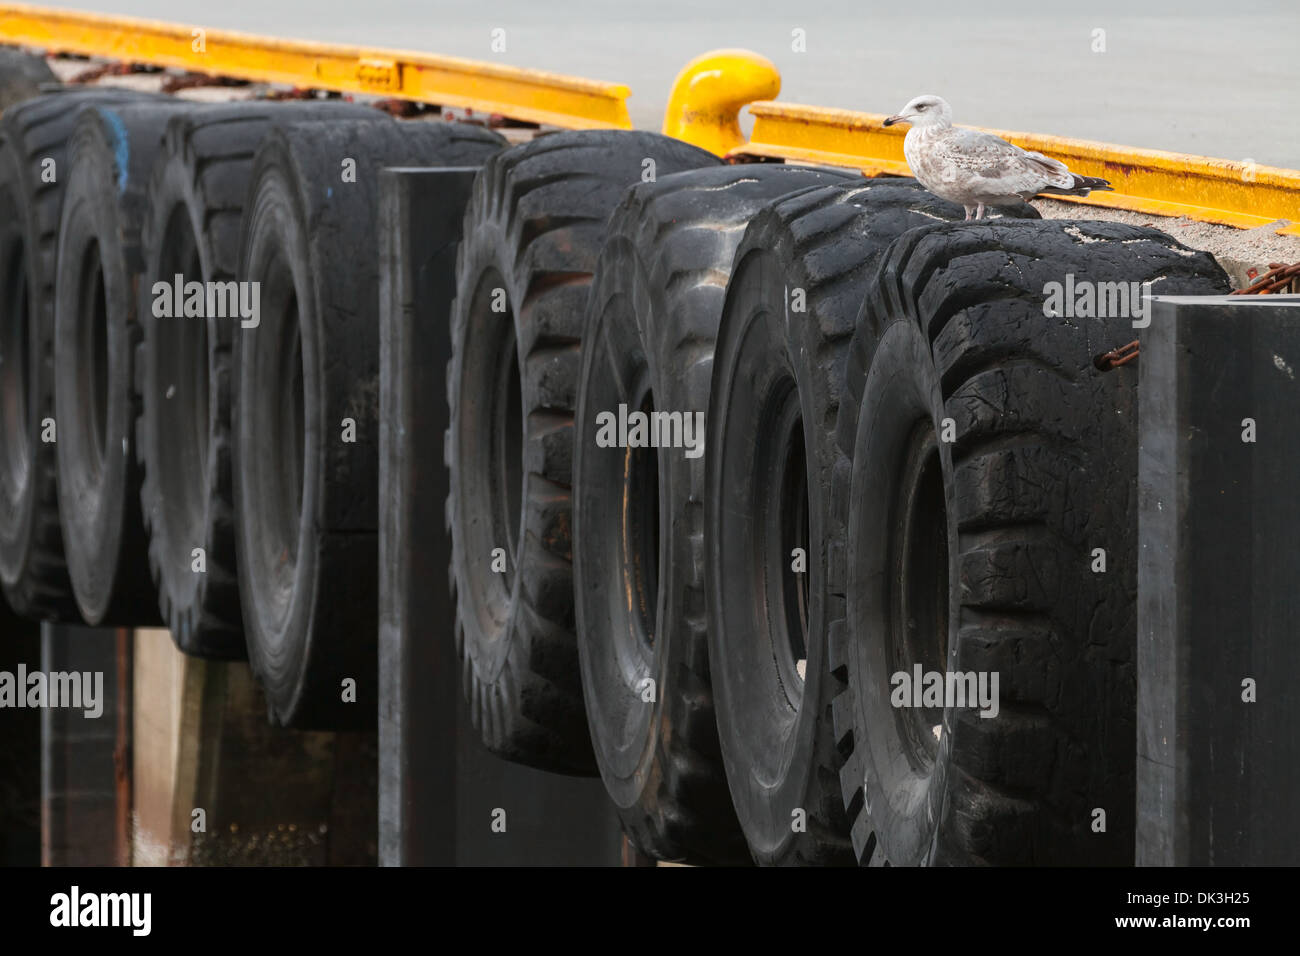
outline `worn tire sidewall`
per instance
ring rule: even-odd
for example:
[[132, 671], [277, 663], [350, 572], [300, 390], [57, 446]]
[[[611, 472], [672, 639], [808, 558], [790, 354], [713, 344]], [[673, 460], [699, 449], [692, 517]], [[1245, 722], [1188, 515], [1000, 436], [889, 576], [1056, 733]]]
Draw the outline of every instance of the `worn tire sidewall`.
[[21, 254], [27, 312], [23, 315], [6, 315], [3, 321], [24, 324], [27, 334], [15, 336], [25, 342], [24, 371], [24, 421], [16, 423], [23, 434], [12, 436], [16, 440], [21, 439], [26, 447], [26, 468], [19, 482], [11, 487], [7, 480], [0, 496], [0, 579], [9, 584], [14, 583], [22, 569], [3, 562], [4, 557], [24, 555], [28, 552], [35, 516], [34, 498], [44, 451], [40, 436], [42, 390], [38, 381], [45, 375], [40, 332], [35, 326], [37, 304], [34, 298], [39, 281], [35, 259], [37, 251], [28, 247], [28, 237], [35, 234], [30, 202], [22, 202], [16, 194], [25, 189], [25, 180], [13, 149], [0, 149], [0, 212], [7, 213], [0, 218], [0, 261], [8, 272], [13, 256]]
[[[814, 762], [814, 737], [822, 720], [821, 698], [825, 690], [825, 641], [816, 637], [825, 631], [825, 559], [814, 546], [808, 551], [808, 645], [802, 701], [796, 712], [770, 706], [783, 691], [769, 652], [771, 643], [755, 640], [768, 629], [757, 610], [761, 602], [745, 599], [757, 594], [750, 560], [758, 531], [754, 451], [763, 439], [763, 404], [786, 387], [797, 389], [804, 429], [806, 459], [810, 472], [817, 455], [808, 449], [812, 413], [805, 391], [796, 384], [813, 376], [809, 350], [799, 347], [799, 317], [773, 312], [769, 303], [784, 301], [785, 280], [777, 258], [767, 251], [751, 250], [736, 263], [715, 353], [710, 412], [714, 435], [707, 444], [706, 548], [709, 555], [710, 653], [720, 735], [731, 743], [722, 746], [729, 785], [753, 853], [760, 859], [780, 859], [798, 835], [792, 830], [792, 811], [806, 809]], [[824, 540], [823, 516], [831, 511], [821, 484], [813, 474], [807, 484], [810, 543]], [[759, 685], [738, 679], [767, 667], [773, 678]], [[781, 754], [777, 766], [761, 766], [764, 755]]]
[[[149, 494], [142, 495], [142, 507], [151, 512], [152, 538], [164, 540], [172, 548], [171, 560], [158, 560], [160, 583], [175, 600], [192, 607], [199, 604], [205, 578], [190, 571], [190, 551], [178, 537], [183, 529], [172, 526], [163, 490], [176, 478], [172, 473], [178, 466], [176, 450], [165, 446], [158, 411], [169, 384], [165, 379], [156, 349], [142, 348], [140, 374], [143, 424], [139, 437], [143, 460], [153, 465], [145, 480], [151, 485]], [[193, 193], [193, 185], [183, 160], [166, 152], [160, 176], [155, 179], [143, 235], [154, 237], [144, 245], [149, 258], [143, 275], [156, 275], [161, 282], [172, 278], [161, 273], [162, 240], [174, 215], [184, 215], [195, 239], [204, 233], [199, 216], [204, 204]], [[212, 360], [212, 343], [223, 342], [228, 348], [231, 336], [218, 327], [224, 320], [206, 317], [208, 347], [208, 421], [206, 434], [198, 438], [212, 448], [219, 402], [217, 370]], [[203, 537], [192, 544], [203, 547], [206, 554], [212, 554], [212, 495], [202, 494], [203, 512], [195, 522]], [[141, 308], [140, 315], [146, 342], [157, 340], [160, 323], [200, 319], [156, 318], [151, 309]], [[213, 273], [206, 244], [196, 240], [195, 247], [201, 274], [184, 280], [207, 282]], [[210, 488], [218, 462], [217, 455], [209, 454], [204, 481]]]
[[[126, 484], [134, 425], [130, 404], [131, 342], [127, 324], [134, 300], [115, 207], [116, 184], [103, 162], [75, 164], [66, 187], [61, 223], [55, 289], [55, 414], [58, 430], [56, 449], [59, 474], [58, 489], [67, 563], [78, 605], [88, 624], [99, 624], [112, 602], [124, 529]], [[106, 381], [100, 384], [106, 403], [103, 461], [96, 465], [99, 454], [89, 431], [96, 423], [85, 420], [93, 413], [82, 400], [88, 370], [82, 366], [81, 341], [91, 320], [90, 303], [82, 299], [85, 261], [96, 244], [98, 249], [106, 314]], [[109, 144], [102, 141], [96, 145], [100, 157], [113, 155]]]
[[[495, 396], [466, 387], [480, 379], [475, 364], [490, 361], [507, 336], [514, 349], [524, 406], [528, 406], [526, 362], [518, 347], [524, 331], [518, 313], [526, 290], [504, 252], [515, 247], [498, 217], [482, 217], [464, 240], [464, 261], [473, 265], [457, 282], [458, 294], [470, 300], [465, 308], [457, 310], [453, 328], [452, 362], [449, 387], [457, 390], [456, 414], [450, 419], [451, 439], [459, 470], [454, 506], [459, 514], [458, 528], [473, 529], [476, 516], [490, 525], [495, 515], [491, 475], [479, 472], [479, 465], [490, 465], [485, 448], [496, 427]], [[482, 683], [496, 684], [516, 643], [515, 632], [522, 603], [522, 566], [526, 559], [525, 544], [529, 530], [538, 531], [542, 517], [531, 513], [530, 487], [535, 478], [524, 464], [520, 500], [525, 511], [522, 527], [518, 529], [514, 554], [508, 555], [514, 578], [508, 592], [501, 589], [489, 564], [491, 549], [508, 543], [476, 530], [471, 539], [458, 544], [463, 560], [452, 562], [462, 606], [480, 612], [487, 608], [492, 620], [484, 620], [481, 613], [461, 614], [465, 633], [465, 653]], [[484, 285], [494, 271], [501, 280], [512, 325], [508, 331], [475, 326], [475, 297], [492, 294], [492, 288]], [[465, 469], [466, 462], [474, 462], [474, 474]], [[507, 441], [524, 440], [522, 436], [505, 436]]]
[[[302, 503], [297, 528], [297, 558], [291, 579], [281, 574], [281, 585], [271, 587], [270, 556], [263, 553], [265, 529], [259, 525], [261, 513], [266, 509], [267, 487], [279, 480], [273, 470], [290, 449], [276, 448], [260, 411], [279, 408], [286, 397], [279, 377], [259, 364], [272, 349], [258, 339], [271, 336], [272, 325], [264, 294], [259, 327], [238, 330], [236, 344], [238, 359], [234, 364], [232, 440], [239, 578], [250, 661], [273, 699], [291, 701], [285, 711], [291, 714], [302, 691], [319, 567], [318, 515], [322, 476], [320, 343], [316, 342], [316, 290], [309, 243], [296, 224], [306, 221], [298, 194], [281, 171], [267, 167], [268, 173], [257, 178], [246, 210], [239, 279], [262, 282], [271, 257], [283, 257], [292, 277], [303, 363], [303, 470]], [[279, 614], [267, 598], [270, 591], [279, 592], [285, 607]]]
[[[907, 317], [890, 322], [873, 351], [860, 405], [846, 543], [851, 580], [846, 597], [848, 631], [851, 636], [847, 658], [850, 685], [856, 687], [854, 726], [869, 728], [866, 741], [854, 739], [855, 748], [865, 748], [865, 799], [879, 825], [876, 831], [886, 858], [896, 865], [917, 865], [927, 862], [941, 815], [955, 727], [946, 708], [937, 754], [927, 772], [918, 773], [909, 762], [898, 722], [903, 716], [892, 706], [888, 629], [895, 624], [891, 598], [897, 582], [893, 567], [892, 532], [904, 519], [897, 508], [910, 434], [922, 419], [929, 418], [936, 435], [941, 434], [944, 411], [939, 374], [924, 335], [916, 322]], [[948, 672], [958, 668], [955, 623], [958, 619], [957, 550], [953, 472], [950, 445], [938, 441], [948, 519]]]
[[[675, 450], [657, 449], [659, 500], [658, 592], [652, 618], [653, 648], [643, 645], [625, 595], [627, 563], [624, 553], [624, 447], [596, 447], [597, 415], [626, 403], [631, 414], [636, 397], [618, 386], [650, 387], [658, 410], [677, 407], [662, 386], [668, 384], [639, 341], [636, 301], [651, 309], [662, 308], [662, 291], [653, 288], [633, 244], [620, 236], [604, 247], [591, 300], [598, 310], [585, 331], [583, 382], [576, 415], [574, 537], [582, 557], [575, 559], [575, 590], [584, 695], [593, 732], [592, 740], [605, 786], [617, 806], [627, 810], [642, 801], [644, 790], [657, 784], [648, 777], [659, 745], [676, 642], [673, 637], [681, 603], [663, 564], [665, 554], [682, 561], [681, 491], [689, 489], [689, 474], [678, 474], [664, 459]], [[654, 702], [643, 701], [646, 679], [654, 680]], [[589, 592], [607, 596], [598, 609], [584, 597]], [[606, 360], [620, 363], [616, 373]]]

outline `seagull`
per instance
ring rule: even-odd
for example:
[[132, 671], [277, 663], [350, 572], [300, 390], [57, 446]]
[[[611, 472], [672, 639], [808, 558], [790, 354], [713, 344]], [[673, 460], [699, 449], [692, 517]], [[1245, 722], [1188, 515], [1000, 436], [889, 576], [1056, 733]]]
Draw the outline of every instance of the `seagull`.
[[926, 94], [913, 98], [900, 112], [883, 120], [886, 127], [902, 122], [911, 123], [904, 142], [904, 155], [916, 179], [929, 191], [944, 199], [964, 205], [967, 220], [983, 218], [985, 207], [1014, 205], [1041, 193], [1087, 196], [1091, 190], [1114, 191], [1108, 180], [1072, 174], [1064, 164], [1040, 153], [1024, 150], [992, 134], [953, 126], [950, 105], [938, 96]]

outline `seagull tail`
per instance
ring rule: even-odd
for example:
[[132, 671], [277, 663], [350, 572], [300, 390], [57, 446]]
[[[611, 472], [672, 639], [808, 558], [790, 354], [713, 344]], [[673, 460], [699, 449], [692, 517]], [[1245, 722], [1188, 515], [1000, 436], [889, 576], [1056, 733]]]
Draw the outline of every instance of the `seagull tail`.
[[1105, 191], [1115, 191], [1110, 183], [1105, 179], [1093, 177], [1087, 177], [1076, 174], [1070, 173], [1074, 184], [1068, 188], [1064, 188], [1052, 186], [1042, 190], [1043, 193], [1068, 195], [1087, 196], [1092, 190]]

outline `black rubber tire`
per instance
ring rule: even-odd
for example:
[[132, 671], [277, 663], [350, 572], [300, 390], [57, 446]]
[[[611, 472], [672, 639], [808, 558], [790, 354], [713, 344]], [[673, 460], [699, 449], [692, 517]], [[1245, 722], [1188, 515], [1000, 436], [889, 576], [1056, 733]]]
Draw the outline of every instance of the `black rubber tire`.
[[[141, 314], [142, 339], [136, 351], [136, 382], [141, 411], [136, 427], [136, 449], [144, 475], [140, 495], [145, 529], [149, 539], [148, 561], [163, 618], [178, 648], [194, 657], [236, 659], [247, 657], [235, 559], [235, 533], [230, 444], [231, 368], [235, 319], [157, 319], [146, 309]], [[227, 282], [235, 278], [239, 257], [240, 225], [257, 147], [275, 124], [316, 119], [392, 121], [373, 108], [339, 102], [244, 102], [194, 107], [169, 122], [149, 186], [150, 203], [142, 230], [144, 265], [139, 287], [150, 291], [156, 282], [171, 284], [178, 273], [187, 281]], [[202, 547], [207, 571], [198, 575], [192, 571], [192, 550]]]
[[[265, 689], [272, 719], [288, 726], [318, 729], [373, 729], [377, 715], [377, 697], [379, 269], [377, 231], [380, 169], [386, 166], [477, 166], [500, 149], [504, 140], [486, 129], [454, 124], [336, 121], [293, 124], [271, 131], [257, 152], [241, 231], [239, 279], [260, 283], [261, 324], [237, 331], [232, 439], [238, 575], [250, 664]], [[343, 160], [356, 160], [355, 182], [342, 182]], [[355, 703], [343, 701], [342, 681], [355, 679]], [[355, 421], [355, 442], [343, 442], [343, 419]]]
[[65, 188], [56, 267], [54, 359], [55, 415], [60, 431], [56, 449], [59, 513], [73, 593], [85, 622], [94, 626], [153, 626], [160, 622], [157, 598], [147, 566], [147, 546], [139, 506], [140, 473], [133, 447], [138, 404], [133, 389], [132, 362], [140, 335], [139, 310], [150, 308], [151, 297], [137, 288], [141, 269], [140, 226], [146, 209], [149, 176], [166, 123], [187, 105], [176, 101], [84, 109], [68, 145], [68, 183]]
[[[839, 764], [829, 707], [841, 688], [827, 667], [827, 630], [843, 613], [828, 583], [843, 546], [842, 523], [830, 490], [835, 455], [834, 429], [848, 340], [875, 262], [891, 241], [908, 229], [965, 216], [961, 207], [936, 198], [910, 180], [880, 180], [815, 189], [778, 202], [753, 219], [738, 250], [715, 349], [710, 402], [710, 438], [706, 455], [705, 544], [710, 651], [721, 747], [733, 800], [753, 857], [761, 864], [851, 864], [853, 859], [838, 781]], [[806, 554], [806, 574], [794, 572], [794, 548]], [[1019, 214], [1038, 216], [1029, 206]]]
[[[656, 177], [719, 163], [717, 157], [679, 141], [644, 132], [588, 131], [551, 134], [506, 151], [484, 167], [474, 184], [457, 261], [457, 299], [452, 309], [452, 357], [447, 375], [450, 422], [444, 455], [451, 474], [446, 516], [453, 547], [449, 577], [457, 607], [455, 638], [472, 719], [488, 749], [506, 759], [552, 771], [586, 775], [596, 771], [584, 709], [574, 626], [571, 531], [573, 424], [580, 367], [585, 303], [609, 216], [627, 188], [639, 182], [652, 162]], [[505, 551], [506, 573], [491, 571], [495, 548]], [[491, 310], [500, 294], [505, 314]]]
[[[863, 864], [1132, 864], [1134, 850], [1137, 504], [1136, 477], [1137, 375], [1132, 367], [1101, 373], [1092, 358], [1137, 338], [1131, 317], [1071, 318], [1046, 315], [1048, 282], [1151, 282], [1154, 294], [1218, 294], [1230, 291], [1227, 278], [1210, 255], [1191, 251], [1159, 231], [1112, 223], [1056, 221], [937, 225], [904, 236], [883, 257], [851, 344], [839, 421], [834, 496], [851, 503], [840, 601], [847, 625], [832, 625], [832, 658], [841, 692], [832, 709], [844, 764], [841, 775], [855, 850]], [[891, 674], [919, 665], [925, 670], [998, 674], [998, 714], [986, 719], [973, 707], [912, 711], [891, 705]], [[1093, 573], [1093, 547], [1106, 550], [1106, 573]], [[1106, 832], [1093, 832], [1094, 807], [1106, 811]], [[943, 419], [952, 419], [951, 443], [939, 434]], [[924, 647], [927, 629], [945, 639]], [[942, 727], [934, 743], [919, 731]]]
[[574, 571], [577, 630], [587, 717], [599, 769], [629, 838], [643, 853], [662, 860], [703, 864], [739, 864], [752, 860], [733, 808], [720, 752], [710, 679], [704, 573], [704, 447], [693, 459], [679, 449], [639, 450], [596, 445], [600, 413], [642, 409], [647, 396], [656, 410], [707, 418], [713, 348], [734, 255], [748, 221], [768, 204], [795, 191], [861, 178], [855, 174], [781, 165], [711, 167], [672, 175], [631, 189], [610, 220], [587, 307], [574, 450]]
[[60, 83], [49, 67], [44, 56], [31, 54], [12, 48], [0, 48], [0, 114], [12, 107], [43, 92], [50, 92]]
[[26, 619], [81, 622], [67, 570], [59, 521], [55, 442], [42, 441], [43, 421], [53, 418], [53, 349], [55, 265], [64, 191], [69, 181], [67, 144], [81, 107], [162, 101], [161, 97], [113, 89], [65, 90], [36, 97], [9, 109], [0, 118], [0, 300], [6, 311], [0, 334], [0, 390], [4, 404], [0, 417], [0, 584], [13, 611]]

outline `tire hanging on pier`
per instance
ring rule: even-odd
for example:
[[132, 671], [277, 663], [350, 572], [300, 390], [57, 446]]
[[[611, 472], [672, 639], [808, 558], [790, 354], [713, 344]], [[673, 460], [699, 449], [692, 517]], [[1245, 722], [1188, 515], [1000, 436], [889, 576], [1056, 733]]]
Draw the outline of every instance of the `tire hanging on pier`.
[[147, 548], [139, 505], [140, 471], [133, 451], [137, 410], [133, 382], [133, 357], [140, 335], [139, 311], [150, 307], [150, 296], [137, 294], [141, 269], [140, 228], [147, 206], [149, 177], [167, 121], [188, 107], [185, 103], [170, 100], [122, 106], [94, 106], [84, 109], [69, 143], [69, 163], [60, 227], [55, 292], [54, 379], [59, 512], [72, 588], [81, 613], [87, 624], [132, 627], [159, 624], [157, 599], [148, 570]]
[[[1142, 282], [1155, 294], [1200, 295], [1227, 293], [1228, 279], [1210, 255], [1188, 249], [1158, 230], [1104, 222], [1060, 221], [937, 224], [899, 238], [882, 259], [849, 346], [832, 485], [833, 498], [848, 505], [846, 545], [835, 597], [844, 617], [830, 627], [834, 726], [854, 848], [862, 864], [1132, 864], [1135, 818], [1135, 679], [1137, 527], [1137, 377], [1132, 367], [1101, 373], [1092, 359], [1139, 336]], [[953, 678], [951, 700], [925, 691]], [[1092, 304], [1076, 310], [1076, 291]]]
[[[841, 758], [833, 732], [830, 708], [843, 680], [828, 664], [827, 641], [842, 622], [845, 500], [831, 493], [836, 457], [834, 434], [849, 339], [876, 262], [892, 241], [909, 229], [964, 217], [962, 208], [935, 197], [910, 180], [871, 180], [805, 192], [775, 203], [752, 220], [737, 253], [715, 349], [710, 401], [711, 428], [706, 463], [704, 544], [713, 682], [722, 753], [735, 806], [754, 858], [762, 864], [852, 864], [853, 854], [838, 780]], [[1013, 214], [1038, 217], [1027, 205]]]
[[[765, 164], [705, 168], [664, 177], [631, 189], [611, 218], [588, 302], [574, 448], [574, 565], [578, 639], [588, 720], [599, 769], [629, 837], [644, 853], [663, 860], [713, 864], [749, 863], [750, 855], [734, 812], [719, 748], [711, 685], [703, 568], [706, 430], [714, 344], [735, 252], [749, 220], [765, 206], [791, 193], [859, 177], [847, 172]], [[596, 443], [602, 424], [621, 417], [664, 414], [672, 432], [661, 437], [691, 441], [693, 446], [632, 448]]]
[[117, 89], [67, 89], [42, 95], [6, 109], [0, 120], [0, 301], [5, 309], [0, 325], [0, 561], [0, 585], [13, 611], [28, 619], [77, 622], [81, 620], [68, 574], [58, 512], [56, 449], [58, 430], [54, 417], [54, 331], [55, 267], [64, 192], [68, 184], [68, 142], [82, 107], [166, 101], [161, 97]]
[[451, 472], [446, 521], [453, 541], [451, 583], [457, 598], [456, 640], [470, 712], [487, 748], [510, 760], [560, 772], [591, 775], [595, 770], [584, 710], [575, 634], [571, 531], [573, 420], [581, 359], [585, 303], [609, 216], [627, 188], [649, 179], [720, 163], [715, 156], [676, 140], [645, 132], [592, 131], [552, 134], [504, 152], [486, 166], [475, 181], [457, 261], [457, 296], [452, 316], [453, 355], [447, 380], [451, 423], [446, 442], [446, 460]]
[[[141, 507], [148, 539], [148, 561], [163, 617], [177, 646], [187, 654], [218, 659], [246, 657], [235, 557], [235, 534], [230, 441], [232, 347], [240, 317], [186, 316], [182, 314], [155, 317], [152, 309], [140, 310], [142, 338], [136, 352], [135, 375], [139, 396], [136, 446], [143, 478], [140, 489]], [[149, 186], [150, 203], [142, 229], [144, 267], [139, 285], [149, 295], [158, 283], [173, 290], [178, 274], [183, 287], [192, 281], [226, 290], [236, 277], [241, 221], [256, 149], [275, 124], [316, 119], [391, 121], [382, 113], [369, 107], [330, 101], [196, 105], [169, 122]], [[204, 571], [193, 570], [201, 555]], [[177, 312], [175, 302], [161, 312]]]
[[237, 562], [249, 660], [266, 693], [272, 719], [283, 725], [319, 729], [372, 729], [377, 718], [379, 301], [379, 173], [384, 166], [478, 166], [499, 150], [504, 141], [494, 132], [466, 125], [337, 120], [283, 125], [268, 135], [257, 152], [241, 232], [238, 278], [260, 289], [257, 325], [234, 330], [234, 404], [232, 436]]

